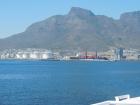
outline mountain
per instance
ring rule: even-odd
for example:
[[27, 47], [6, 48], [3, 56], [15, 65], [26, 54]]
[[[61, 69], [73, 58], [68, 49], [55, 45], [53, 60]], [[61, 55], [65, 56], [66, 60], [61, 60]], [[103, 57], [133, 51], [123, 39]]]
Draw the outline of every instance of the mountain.
[[35, 23], [34, 23], [27, 28], [24, 32], [14, 35], [11, 36], [4, 39], [0, 39], [0, 50], [15, 48], [15, 49], [22, 48], [44, 48], [51, 49], [72, 50], [105, 50], [114, 47], [135, 48], [140, 49], [140, 18], [140, 11], [130, 12], [122, 14], [118, 20], [102, 15], [96, 15], [89, 10], [84, 9], [77, 7], [72, 7], [68, 14], [64, 15], [59, 15], [53, 16], [45, 20]]

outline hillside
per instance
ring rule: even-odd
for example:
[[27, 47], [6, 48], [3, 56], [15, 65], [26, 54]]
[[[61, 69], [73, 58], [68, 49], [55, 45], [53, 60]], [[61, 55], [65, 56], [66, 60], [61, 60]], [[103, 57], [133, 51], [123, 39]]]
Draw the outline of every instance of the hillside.
[[140, 11], [136, 11], [122, 14], [118, 20], [105, 16], [101, 15], [96, 15], [89, 10], [84, 9], [77, 7], [72, 7], [68, 14], [64, 15], [59, 15], [53, 16], [45, 20], [35, 23], [34, 23], [27, 28], [26, 31], [15, 35], [13, 35], [4, 39], [0, 39], [0, 48], [1, 50], [15, 48], [15, 49], [22, 48], [42, 48], [53, 49], [72, 50], [86, 50], [84, 49], [93, 50], [103, 50], [107, 49], [111, 47], [135, 48], [140, 49], [140, 18]]

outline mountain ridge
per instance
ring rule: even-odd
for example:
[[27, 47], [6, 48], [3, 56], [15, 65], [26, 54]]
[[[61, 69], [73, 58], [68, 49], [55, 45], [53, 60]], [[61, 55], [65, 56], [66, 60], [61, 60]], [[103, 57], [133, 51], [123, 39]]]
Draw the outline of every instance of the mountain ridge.
[[68, 14], [64, 15], [56, 15], [48, 18], [42, 21], [31, 24], [24, 32], [15, 35], [2, 39], [0, 39], [0, 48], [1, 50], [8, 49], [31, 48], [44, 48], [48, 49], [77, 50], [86, 50], [84, 49], [93, 50], [105, 50], [114, 47], [133, 48], [140, 49], [140, 29], [139, 31], [140, 23], [140, 11], [129, 12], [125, 13], [120, 16], [120, 19], [113, 19], [113, 18], [102, 15], [96, 15], [89, 10], [84, 9], [79, 7], [72, 7]]

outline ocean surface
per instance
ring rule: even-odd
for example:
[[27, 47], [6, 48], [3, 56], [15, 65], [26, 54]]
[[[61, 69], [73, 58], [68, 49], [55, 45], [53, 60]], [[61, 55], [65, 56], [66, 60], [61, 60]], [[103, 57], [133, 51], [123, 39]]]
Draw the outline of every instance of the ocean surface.
[[118, 95], [129, 94], [133, 97], [136, 96], [140, 96], [140, 61], [127, 61], [107, 62], [103, 62], [81, 61], [0, 61], [0, 105], [90, 105], [90, 104], [106, 100], [114, 99], [114, 96]]

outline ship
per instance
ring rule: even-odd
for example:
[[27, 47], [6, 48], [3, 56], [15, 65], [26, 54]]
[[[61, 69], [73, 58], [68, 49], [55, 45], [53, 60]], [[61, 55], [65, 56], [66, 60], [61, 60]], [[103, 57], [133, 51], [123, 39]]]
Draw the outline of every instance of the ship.
[[127, 95], [115, 96], [115, 100], [112, 100], [111, 102], [111, 100], [97, 103], [93, 104], [90, 105], [140, 105], [140, 97], [136, 97], [130, 98], [130, 96], [128, 93]]

